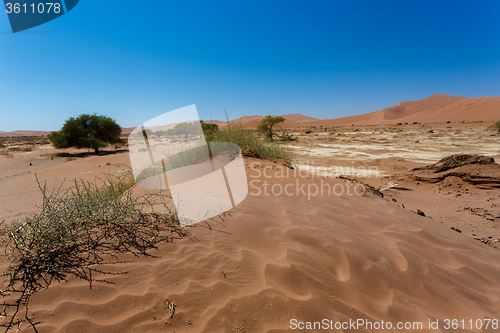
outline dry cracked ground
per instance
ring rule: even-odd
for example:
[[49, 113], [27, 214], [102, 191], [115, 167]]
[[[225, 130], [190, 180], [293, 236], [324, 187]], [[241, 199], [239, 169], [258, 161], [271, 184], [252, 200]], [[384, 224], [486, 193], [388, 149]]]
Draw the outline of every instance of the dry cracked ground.
[[[453, 128], [449, 127], [433, 128], [422, 126], [366, 127], [314, 128], [288, 133], [293, 139], [285, 143], [296, 155], [295, 167], [309, 177], [342, 177], [354, 182], [361, 182], [372, 185], [379, 190], [386, 200], [445, 225], [467, 237], [472, 237], [490, 246], [500, 249], [500, 184], [489, 186], [479, 186], [470, 182], [462, 176], [448, 176], [437, 182], [418, 181], [411, 175], [413, 169], [435, 163], [448, 156], [459, 154], [474, 154], [491, 157], [495, 163], [494, 167], [500, 168], [500, 133], [487, 130], [483, 127], [469, 127]], [[475, 167], [473, 176], [488, 172], [482, 167]]]

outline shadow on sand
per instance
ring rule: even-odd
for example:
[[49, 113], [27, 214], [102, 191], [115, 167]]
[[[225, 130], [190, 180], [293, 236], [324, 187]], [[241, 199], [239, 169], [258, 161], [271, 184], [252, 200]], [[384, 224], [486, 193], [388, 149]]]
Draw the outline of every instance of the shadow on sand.
[[116, 149], [118, 150], [106, 151], [102, 151], [98, 153], [100, 154], [95, 154], [95, 152], [91, 151], [84, 152], [78, 153], [70, 153], [64, 152], [56, 153], [55, 156], [60, 157], [67, 157], [82, 158], [92, 156], [104, 156], [111, 155], [128, 152], [128, 149]]

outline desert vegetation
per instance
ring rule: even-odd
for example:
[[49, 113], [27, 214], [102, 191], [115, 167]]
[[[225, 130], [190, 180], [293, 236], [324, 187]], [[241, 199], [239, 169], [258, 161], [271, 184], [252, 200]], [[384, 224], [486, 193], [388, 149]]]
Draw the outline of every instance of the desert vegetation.
[[97, 155], [100, 148], [104, 148], [108, 143], [115, 146], [122, 143], [120, 136], [122, 131], [121, 127], [111, 118], [103, 116], [83, 114], [76, 118], [70, 117], [65, 123], [59, 132], [51, 132], [48, 138], [55, 148], [62, 149], [73, 147], [79, 148], [89, 148], [93, 149]]
[[500, 121], [498, 121], [488, 127], [489, 129], [496, 130], [499, 132], [500, 132]]
[[43, 137], [14, 137], [10, 138], [0, 138], [0, 155], [8, 157], [12, 157], [12, 153], [19, 153], [30, 152], [36, 149], [36, 147], [45, 145], [49, 144], [48, 138]]
[[273, 117], [269, 115], [267, 115], [267, 116], [263, 118], [261, 123], [258, 127], [257, 130], [264, 133], [267, 139], [272, 142], [275, 134], [273, 131], [273, 127], [277, 126], [279, 123], [283, 123], [285, 120], [285, 118], [279, 116], [277, 117]]
[[[109, 282], [104, 278], [111, 274], [125, 274], [126, 272], [117, 273], [103, 268], [120, 262], [118, 255], [128, 253], [137, 256], [152, 256], [148, 251], [156, 248], [159, 243], [172, 241], [179, 238], [189, 237], [188, 231], [180, 226], [175, 215], [170, 212], [167, 195], [159, 193], [148, 193], [138, 196], [134, 195], [131, 190], [135, 185], [132, 175], [121, 177], [111, 177], [93, 183], [75, 180], [71, 187], [49, 190], [42, 182], [37, 183], [43, 196], [43, 203], [39, 208], [38, 212], [23, 219], [9, 224], [3, 222], [1, 226], [0, 240], [8, 260], [8, 266], [2, 277], [1, 294], [3, 298], [1, 314], [2, 320], [1, 324], [6, 330], [19, 329], [25, 321], [36, 330], [36, 319], [30, 316], [29, 307], [32, 296], [39, 291], [47, 288], [55, 281], [65, 281], [70, 275], [87, 281], [91, 287], [93, 282]], [[163, 213], [157, 213], [160, 207]]]
[[220, 131], [214, 132], [207, 136], [207, 141], [216, 142], [228, 142], [236, 144], [241, 147], [244, 153], [245, 154], [252, 156], [270, 159], [279, 159], [291, 164], [293, 159], [293, 154], [281, 145], [264, 141], [258, 137], [254, 130], [247, 129], [240, 125], [232, 125], [228, 124], [228, 126]]

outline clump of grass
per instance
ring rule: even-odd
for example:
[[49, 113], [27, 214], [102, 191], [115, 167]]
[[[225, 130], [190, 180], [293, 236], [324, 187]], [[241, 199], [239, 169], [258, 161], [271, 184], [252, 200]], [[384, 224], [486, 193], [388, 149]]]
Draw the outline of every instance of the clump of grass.
[[488, 129], [496, 130], [500, 132], [500, 121], [498, 121], [488, 127]]
[[[0, 237], [9, 265], [6, 271], [0, 275], [4, 278], [0, 292], [4, 299], [0, 313], [3, 320], [0, 324], [7, 330], [18, 327], [26, 320], [36, 331], [36, 324], [28, 314], [30, 300], [34, 293], [48, 288], [53, 281], [65, 281], [68, 276], [74, 276], [89, 282], [91, 288], [93, 281], [107, 281], [97, 278], [105, 274], [123, 274], [103, 270], [101, 265], [119, 263], [117, 254], [130, 253], [136, 256], [151, 256], [147, 250], [156, 249], [161, 241], [169, 242], [177, 238], [189, 237], [187, 231], [179, 225], [176, 216], [170, 213], [165, 196], [157, 193], [134, 196], [130, 190], [135, 184], [131, 175], [120, 178], [109, 178], [96, 183], [74, 181], [74, 185], [66, 189], [60, 188], [49, 191], [45, 184], [38, 182], [44, 200], [38, 212], [21, 220], [8, 224], [2, 223]], [[150, 213], [159, 205], [164, 206], [166, 214]]]
[[395, 165], [391, 165], [392, 169], [396, 171], [408, 170], [409, 169], [405, 166], [398, 165], [394, 164]]
[[249, 147], [255, 150], [260, 157], [271, 159], [278, 159], [283, 160], [290, 164], [292, 163], [293, 155], [284, 148], [278, 144], [265, 142], [256, 135], [254, 131], [247, 129], [240, 125], [234, 125], [228, 124], [228, 126], [214, 135], [211, 139], [212, 142], [228, 142], [236, 144], [243, 148]]

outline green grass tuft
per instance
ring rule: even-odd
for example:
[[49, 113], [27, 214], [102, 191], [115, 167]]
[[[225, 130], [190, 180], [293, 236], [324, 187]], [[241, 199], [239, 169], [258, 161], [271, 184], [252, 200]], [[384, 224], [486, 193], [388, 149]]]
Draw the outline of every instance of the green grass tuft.
[[498, 130], [500, 133], [500, 121], [498, 121], [488, 127], [489, 129]]
[[289, 164], [291, 164], [293, 160], [293, 154], [289, 152], [282, 146], [278, 144], [266, 142], [262, 140], [256, 135], [255, 131], [250, 130], [245, 128], [241, 125], [228, 125], [226, 128], [213, 135], [211, 139], [212, 142], [230, 142], [236, 144], [241, 147], [249, 147], [254, 149], [261, 157], [269, 159], [280, 159], [285, 161]]

